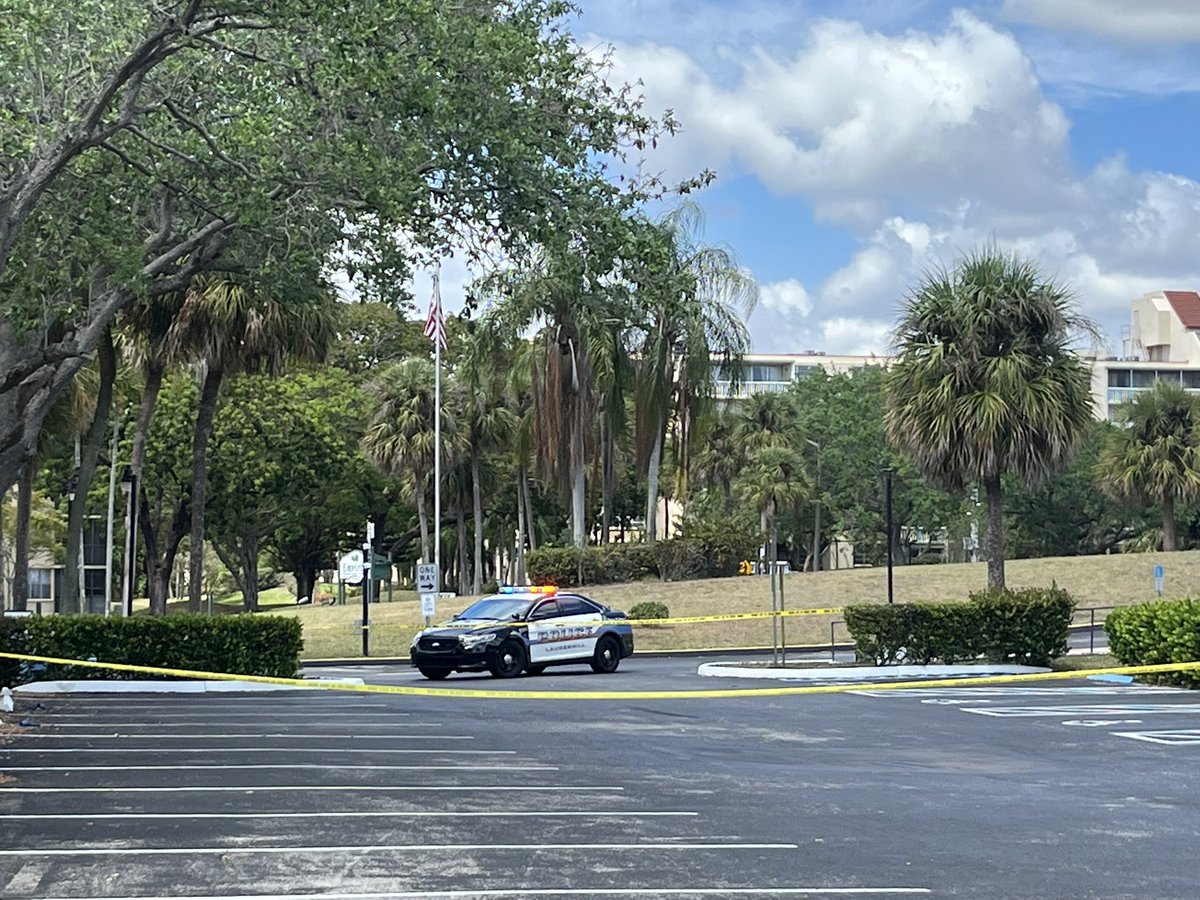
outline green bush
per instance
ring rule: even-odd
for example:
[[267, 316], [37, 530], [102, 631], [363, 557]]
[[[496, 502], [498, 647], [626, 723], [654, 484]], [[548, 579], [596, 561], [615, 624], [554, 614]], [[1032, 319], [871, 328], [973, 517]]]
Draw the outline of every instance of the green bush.
[[[1121, 607], [1110, 612], [1105, 621], [1105, 629], [1108, 636], [1110, 651], [1122, 665], [1150, 665], [1200, 661], [1200, 600], [1193, 598], [1154, 602]], [[1200, 670], [1182, 672], [1169, 672], [1140, 676], [1153, 683], [1179, 685], [1192, 688], [1200, 687]]]
[[540, 548], [527, 554], [526, 566], [530, 583], [551, 584], [561, 587], [630, 582], [652, 577], [674, 580], [735, 576], [741, 560], [755, 557], [756, 551], [735, 541], [711, 543], [694, 538], [673, 538], [650, 545], [642, 543], [612, 544], [583, 548]]
[[927, 552], [917, 556], [911, 561], [911, 565], [932, 565], [941, 564], [945, 561], [942, 554], [938, 552]]
[[[299, 619], [279, 616], [218, 616], [173, 615], [162, 617], [105, 618], [101, 616], [55, 616], [0, 619], [0, 651], [29, 655], [236, 674], [294, 678], [299, 669], [299, 657], [303, 644]], [[0, 684], [12, 685], [35, 680], [116, 679], [137, 680], [164, 676], [67, 665], [31, 663], [0, 658]]]
[[663, 603], [655, 601], [645, 601], [634, 605], [628, 612], [628, 618], [633, 619], [662, 619], [669, 618], [669, 611], [667, 606]]
[[1001, 590], [973, 593], [967, 603], [920, 603], [847, 607], [843, 613], [860, 657], [881, 666], [905, 662], [924, 665], [939, 661], [949, 664], [985, 656], [989, 661], [1043, 666], [1066, 652], [1068, 630], [1075, 604], [1067, 592], [1054, 586], [1048, 589]]

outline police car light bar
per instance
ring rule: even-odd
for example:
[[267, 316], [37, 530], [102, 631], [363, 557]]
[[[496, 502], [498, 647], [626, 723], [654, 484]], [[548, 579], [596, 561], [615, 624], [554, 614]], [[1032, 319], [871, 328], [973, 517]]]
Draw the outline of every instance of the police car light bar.
[[500, 594], [537, 594], [552, 595], [556, 593], [558, 589], [557, 586], [550, 585], [542, 586], [522, 586], [506, 585], [499, 588]]

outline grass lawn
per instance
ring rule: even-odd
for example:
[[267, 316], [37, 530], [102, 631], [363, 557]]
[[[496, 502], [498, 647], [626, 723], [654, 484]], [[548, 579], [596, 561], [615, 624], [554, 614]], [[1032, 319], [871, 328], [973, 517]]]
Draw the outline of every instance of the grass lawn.
[[[1018, 560], [1006, 563], [1007, 582], [1012, 588], [1048, 586], [1052, 581], [1071, 592], [1080, 608], [1112, 606], [1155, 599], [1153, 572], [1155, 564], [1165, 565], [1165, 597], [1185, 596], [1200, 586], [1200, 551]], [[667, 604], [672, 617], [771, 610], [770, 584], [765, 577], [747, 577], [668, 583], [656, 581], [586, 588], [581, 592], [609, 605], [625, 610], [641, 600], [656, 600]], [[784, 604], [788, 609], [834, 607], [857, 603], [886, 603], [886, 569], [862, 568], [831, 572], [790, 574], [784, 580]], [[771, 645], [771, 620], [636, 627], [637, 645], [645, 650]], [[268, 614], [298, 616], [304, 624], [305, 658], [311, 659], [359, 655], [361, 601], [341, 606], [280, 606]], [[985, 563], [896, 567], [893, 590], [897, 601], [964, 599], [987, 584]], [[396, 602], [371, 604], [371, 648], [372, 656], [407, 655], [409, 641], [422, 622], [415, 592], [396, 591]], [[788, 643], [828, 643], [834, 615], [788, 618], [784, 624]], [[444, 619], [466, 607], [473, 597], [440, 600], [437, 619]], [[838, 641], [848, 638], [843, 626], [835, 626]]]

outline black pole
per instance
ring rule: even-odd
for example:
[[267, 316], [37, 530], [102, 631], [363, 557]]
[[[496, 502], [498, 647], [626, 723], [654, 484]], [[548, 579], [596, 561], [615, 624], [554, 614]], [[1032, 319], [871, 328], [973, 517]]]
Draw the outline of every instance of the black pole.
[[125, 584], [125, 596], [122, 598], [124, 617], [132, 616], [136, 577], [138, 511], [139, 501], [139, 473], [129, 470], [129, 504], [127, 513], [128, 531], [126, 537]]
[[886, 539], [887, 547], [887, 598], [890, 605], [894, 600], [893, 579], [893, 481], [894, 469], [889, 466], [884, 470], [885, 478]]

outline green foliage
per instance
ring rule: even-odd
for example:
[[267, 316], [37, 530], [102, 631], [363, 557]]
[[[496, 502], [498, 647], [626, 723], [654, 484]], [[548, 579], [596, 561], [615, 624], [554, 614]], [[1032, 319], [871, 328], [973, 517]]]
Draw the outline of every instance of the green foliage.
[[631, 619], [662, 619], [669, 618], [669, 610], [666, 604], [656, 601], [644, 601], [636, 604], [630, 609], [627, 615]]
[[[99, 616], [0, 618], [0, 650], [29, 655], [236, 674], [275, 677], [295, 677], [303, 644], [300, 620], [288, 617], [217, 616], [178, 615], [161, 617], [108, 618]], [[164, 676], [55, 664], [45, 665], [0, 659], [0, 684], [11, 686], [33, 680], [117, 679], [128, 680], [152, 679]]]
[[[1122, 665], [1153, 665], [1200, 661], [1200, 598], [1186, 598], [1181, 600], [1163, 601], [1121, 607], [1110, 612], [1105, 621], [1105, 630], [1108, 636], [1110, 651]], [[1179, 685], [1192, 688], [1200, 687], [1200, 671], [1158, 673], [1139, 676], [1153, 683]]]
[[858, 656], [873, 660], [876, 665], [907, 663], [925, 665], [938, 661], [948, 664], [984, 657], [992, 662], [1042, 666], [1066, 652], [1068, 629], [1074, 610], [1074, 601], [1066, 591], [1055, 587], [1015, 591], [993, 590], [972, 594], [967, 603], [925, 603], [849, 606], [844, 611], [845, 621], [855, 641]]
[[530, 583], [573, 587], [591, 584], [623, 583], [657, 576], [663, 580], [681, 580], [731, 576], [736, 575], [740, 561], [747, 557], [744, 546], [729, 544], [708, 544], [691, 538], [678, 538], [657, 542], [653, 545], [642, 544], [614, 544], [582, 548], [541, 548], [528, 554], [525, 560]]

